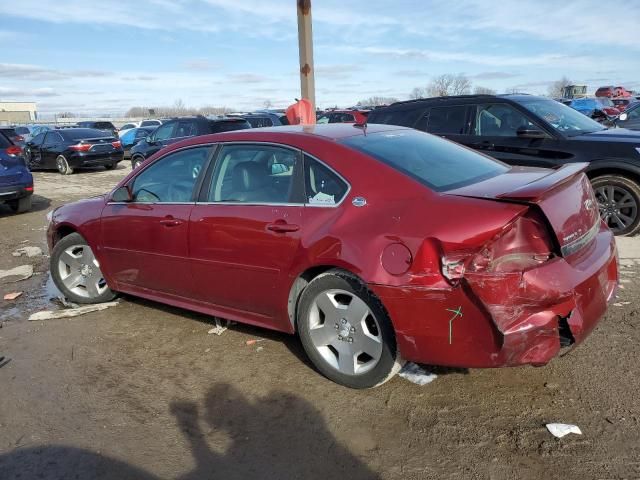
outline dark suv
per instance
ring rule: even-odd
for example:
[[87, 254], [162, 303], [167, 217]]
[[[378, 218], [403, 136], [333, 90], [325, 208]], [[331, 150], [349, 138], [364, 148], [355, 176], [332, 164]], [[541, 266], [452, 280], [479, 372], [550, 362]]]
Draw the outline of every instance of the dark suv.
[[150, 135], [133, 146], [130, 151], [132, 168], [136, 168], [145, 160], [167, 145], [189, 137], [251, 128], [251, 124], [246, 119], [237, 117], [223, 117], [209, 118], [202, 116], [184, 117], [169, 120], [165, 122], [160, 126]]
[[411, 127], [441, 136], [489, 155], [508, 164], [551, 168], [574, 162], [588, 162], [587, 174], [594, 188], [602, 217], [616, 235], [631, 235], [640, 231], [640, 133], [621, 128], [609, 129], [567, 106], [548, 98], [519, 94], [501, 96], [478, 95], [430, 98], [395, 103], [385, 108], [374, 110], [369, 114], [368, 123], [392, 124]]

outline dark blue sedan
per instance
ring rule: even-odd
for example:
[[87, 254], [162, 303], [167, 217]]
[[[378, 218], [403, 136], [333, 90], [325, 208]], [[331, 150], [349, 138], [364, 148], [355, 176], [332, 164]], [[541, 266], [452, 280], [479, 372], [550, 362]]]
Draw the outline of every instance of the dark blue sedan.
[[22, 149], [7, 138], [4, 134], [0, 133], [0, 203], [6, 203], [15, 213], [22, 213], [31, 209], [32, 196], [33, 192], [33, 178], [31, 173], [27, 167], [22, 156]]

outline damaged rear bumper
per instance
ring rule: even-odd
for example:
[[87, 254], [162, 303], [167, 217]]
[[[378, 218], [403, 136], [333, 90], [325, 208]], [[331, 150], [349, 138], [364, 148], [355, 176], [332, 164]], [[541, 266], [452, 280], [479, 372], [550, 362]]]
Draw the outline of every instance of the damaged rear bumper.
[[455, 287], [438, 289], [413, 286], [405, 287], [370, 285], [387, 309], [394, 324], [398, 346], [403, 357], [408, 360], [428, 364], [459, 367], [491, 367], [545, 364], [558, 354], [563, 346], [571, 348], [585, 339], [605, 313], [608, 304], [615, 295], [618, 284], [617, 252], [613, 236], [608, 229], [602, 228], [589, 245], [567, 258], [556, 258], [540, 266], [521, 273], [511, 274], [487, 273], [465, 275], [465, 280]]

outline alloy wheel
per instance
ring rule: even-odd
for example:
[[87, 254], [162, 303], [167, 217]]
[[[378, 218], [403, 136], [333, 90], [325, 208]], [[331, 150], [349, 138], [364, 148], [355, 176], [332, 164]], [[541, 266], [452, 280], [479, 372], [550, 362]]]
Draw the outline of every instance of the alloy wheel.
[[638, 205], [633, 195], [628, 190], [623, 187], [615, 185], [604, 185], [595, 189], [596, 198], [598, 202], [600, 214], [604, 221], [614, 232], [618, 232], [627, 229], [636, 219], [638, 212]]
[[383, 351], [383, 342], [381, 330], [377, 320], [366, 303], [360, 298], [349, 291], [338, 289], [322, 291], [312, 302], [308, 317], [310, 338], [316, 350], [331, 367], [346, 375], [359, 375], [367, 372], [374, 368], [380, 359]]
[[100, 269], [99, 264], [90, 247], [86, 245], [78, 244], [67, 248], [60, 254], [57, 267], [60, 278], [64, 286], [71, 292], [81, 297], [89, 299], [93, 299], [97, 298], [107, 290], [108, 286]]

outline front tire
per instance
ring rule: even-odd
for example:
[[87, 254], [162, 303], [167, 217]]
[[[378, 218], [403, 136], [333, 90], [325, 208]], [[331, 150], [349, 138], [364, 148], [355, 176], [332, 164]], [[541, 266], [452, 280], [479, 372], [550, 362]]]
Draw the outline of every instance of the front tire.
[[69, 164], [66, 158], [62, 155], [61, 155], [56, 158], [56, 167], [60, 174], [65, 175], [69, 175], [73, 174], [74, 170], [73, 169]]
[[19, 214], [24, 213], [32, 209], [32, 197], [30, 194], [29, 196], [7, 202], [12, 211]]
[[106, 170], [114, 170], [117, 166], [117, 162], [113, 162], [113, 163], [105, 165], [104, 166]]
[[56, 286], [65, 297], [74, 302], [84, 304], [103, 303], [114, 299], [116, 295], [108, 286], [100, 269], [99, 264], [86, 240], [79, 233], [72, 233], [57, 242], [51, 254], [50, 267], [52, 278]]
[[318, 370], [329, 379], [339, 384], [352, 388], [360, 389], [378, 386], [393, 377], [400, 369], [403, 362], [397, 349], [393, 327], [388, 315], [382, 304], [357, 277], [340, 270], [330, 270], [312, 280], [304, 290], [299, 301], [297, 321], [299, 335], [305, 351]]
[[630, 236], [637, 234], [640, 230], [640, 186], [634, 181], [621, 175], [612, 174], [600, 176], [591, 180], [602, 218], [615, 235]]

